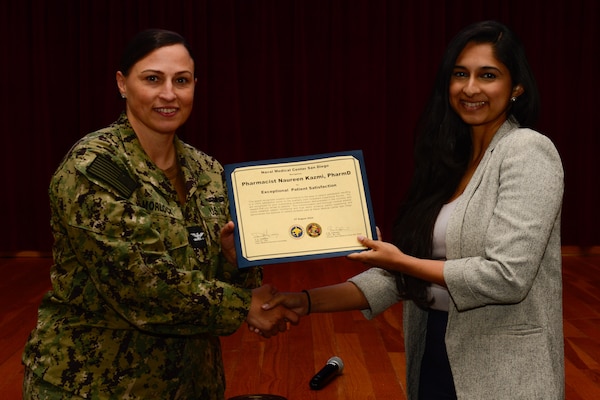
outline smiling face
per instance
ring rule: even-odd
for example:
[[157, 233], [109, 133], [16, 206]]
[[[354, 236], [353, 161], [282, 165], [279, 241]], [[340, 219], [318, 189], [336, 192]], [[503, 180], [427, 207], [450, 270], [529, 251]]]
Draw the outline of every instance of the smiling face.
[[517, 97], [523, 93], [522, 85], [513, 86], [510, 73], [506, 66], [495, 57], [492, 45], [488, 43], [477, 43], [471, 42], [466, 45], [458, 57], [450, 80], [449, 91], [450, 105], [466, 124], [470, 124], [475, 131], [482, 130], [493, 134], [506, 119], [511, 97]]
[[194, 62], [186, 48], [180, 44], [176, 44], [159, 48], [153, 51], [133, 65], [128, 75], [124, 76], [121, 71], [117, 72], [117, 82], [120, 92], [127, 98], [127, 115], [136, 133], [142, 136], [165, 135], [173, 135], [177, 129], [188, 119], [192, 109], [195, 85], [194, 70]]

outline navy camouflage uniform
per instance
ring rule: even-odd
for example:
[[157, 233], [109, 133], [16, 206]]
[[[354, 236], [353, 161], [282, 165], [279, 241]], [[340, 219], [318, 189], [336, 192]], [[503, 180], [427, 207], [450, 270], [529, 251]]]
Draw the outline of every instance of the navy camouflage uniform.
[[221, 166], [216, 160], [175, 138], [175, 145], [187, 192], [186, 203], [181, 205], [174, 187], [143, 150], [126, 116], [122, 114], [111, 126], [88, 135], [75, 144], [52, 178], [49, 191], [52, 215], [51, 225], [55, 241], [53, 248], [54, 262], [51, 272], [53, 289], [45, 296], [40, 307], [37, 326], [30, 335], [23, 356], [26, 373], [23, 392], [32, 398], [61, 398], [43, 395], [34, 382], [85, 398], [154, 399], [223, 399], [225, 386], [219, 336], [233, 334], [245, 320], [251, 300], [251, 288], [261, 285], [262, 273], [260, 268], [240, 270], [226, 262], [220, 251], [220, 229], [229, 219], [228, 201]]

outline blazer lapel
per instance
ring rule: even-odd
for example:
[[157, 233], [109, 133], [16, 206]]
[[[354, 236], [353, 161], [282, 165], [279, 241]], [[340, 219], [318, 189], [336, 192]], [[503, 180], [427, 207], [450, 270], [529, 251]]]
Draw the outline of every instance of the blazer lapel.
[[456, 206], [448, 221], [446, 236], [446, 259], [452, 259], [461, 258], [462, 252], [460, 247], [464, 217], [468, 206], [475, 192], [480, 185], [491, 156], [497, 144], [506, 136], [519, 127], [517, 121], [511, 118], [506, 121], [498, 130], [487, 148], [484, 156], [471, 179], [467, 185], [463, 193], [459, 198]]

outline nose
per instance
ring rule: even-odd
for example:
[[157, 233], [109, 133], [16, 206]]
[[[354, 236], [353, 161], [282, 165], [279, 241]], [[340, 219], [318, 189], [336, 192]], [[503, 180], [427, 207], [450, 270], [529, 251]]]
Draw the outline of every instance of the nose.
[[163, 86], [161, 91], [160, 93], [160, 97], [168, 101], [174, 100], [176, 98], [176, 94], [172, 83], [167, 81]]
[[469, 97], [471, 97], [476, 94], [480, 92], [480, 89], [476, 82], [474, 78], [471, 77], [465, 84], [463, 88], [463, 93]]

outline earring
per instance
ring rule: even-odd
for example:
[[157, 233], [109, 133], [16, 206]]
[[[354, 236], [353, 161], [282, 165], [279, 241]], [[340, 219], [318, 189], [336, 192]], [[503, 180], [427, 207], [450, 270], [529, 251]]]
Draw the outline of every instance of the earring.
[[517, 100], [517, 98], [518, 97], [514, 96], [510, 98], [511, 103], [512, 102], [516, 102]]
[[123, 93], [121, 93], [121, 97], [124, 99], [126, 99], [126, 95]]

